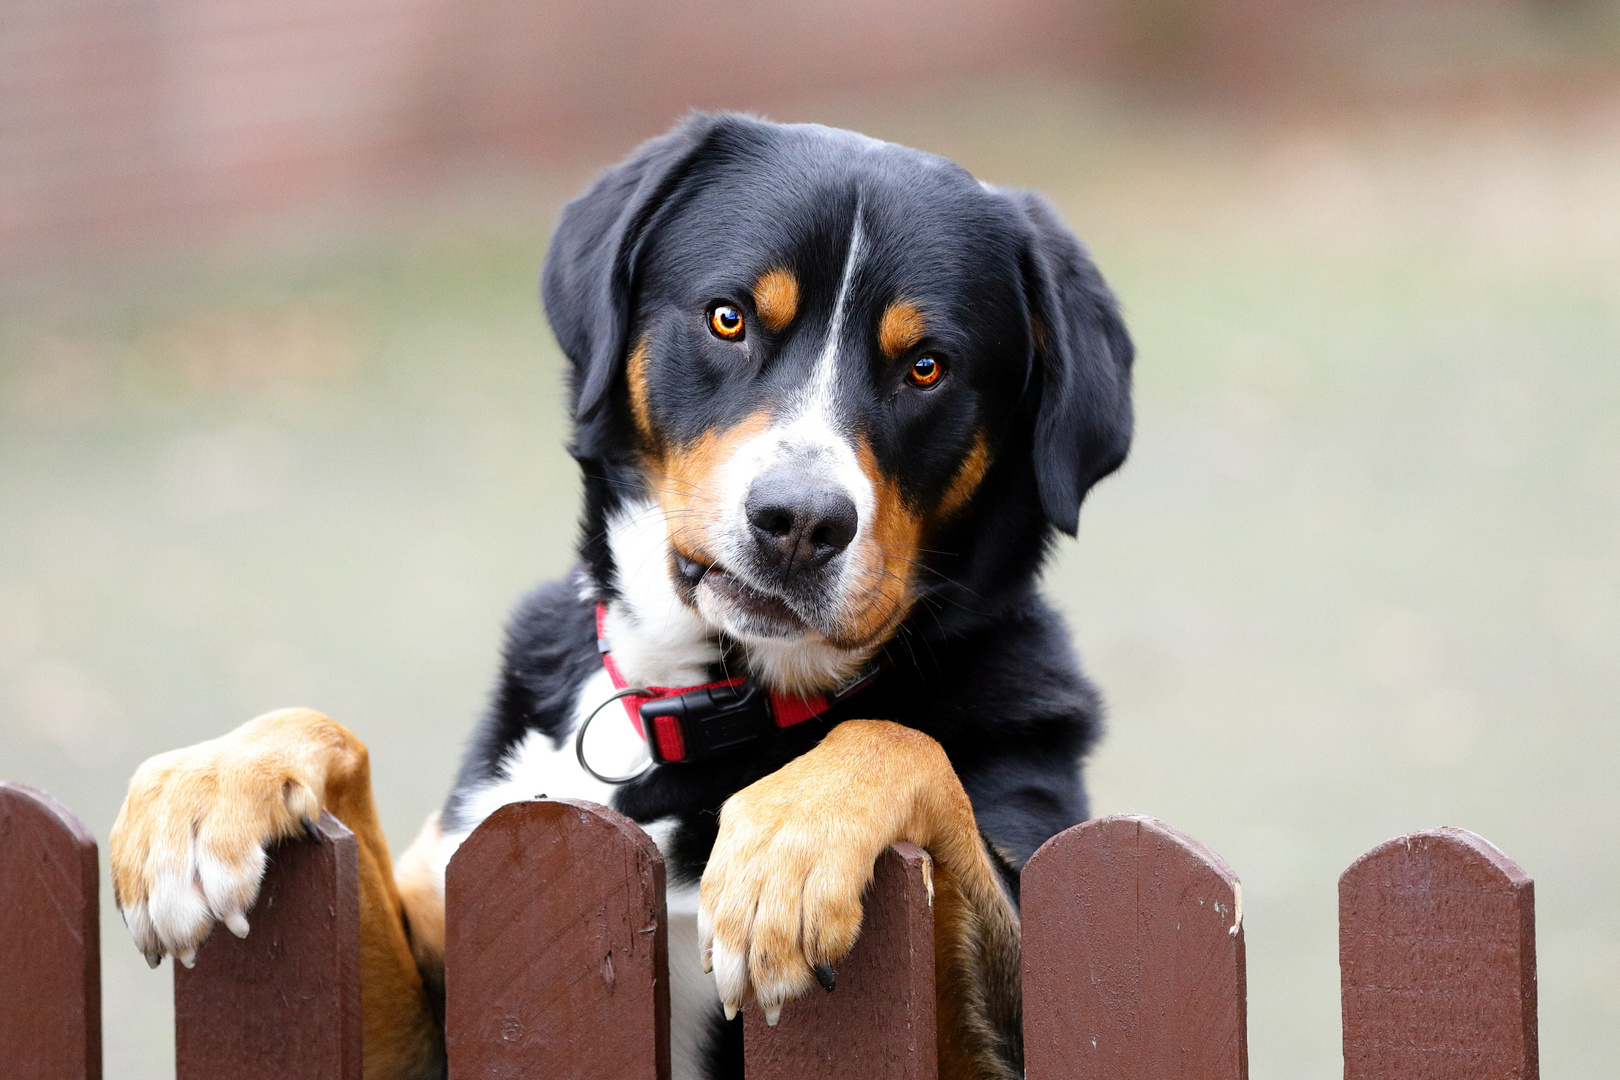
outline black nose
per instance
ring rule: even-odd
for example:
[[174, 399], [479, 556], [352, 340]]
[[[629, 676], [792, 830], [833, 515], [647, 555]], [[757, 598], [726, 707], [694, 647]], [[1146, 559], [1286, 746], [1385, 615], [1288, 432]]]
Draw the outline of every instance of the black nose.
[[767, 565], [781, 570], [786, 574], [821, 567], [850, 544], [857, 530], [858, 514], [853, 500], [840, 489], [817, 484], [793, 473], [768, 473], [752, 482], [744, 507], [754, 540]]

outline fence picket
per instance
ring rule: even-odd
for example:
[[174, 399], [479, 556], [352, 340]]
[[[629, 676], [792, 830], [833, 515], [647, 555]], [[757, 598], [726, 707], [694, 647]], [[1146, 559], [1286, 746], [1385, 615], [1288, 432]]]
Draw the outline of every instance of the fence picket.
[[[446, 1036], [451, 1080], [509, 1080], [541, 1074], [561, 1080], [669, 1080], [669, 997], [663, 860], [651, 839], [628, 819], [602, 806], [573, 800], [536, 800], [501, 808], [463, 843], [446, 871]], [[1217, 854], [1155, 818], [1121, 816], [1091, 820], [1053, 837], [1027, 862], [1022, 879], [1025, 1076], [1042, 1080], [1247, 1080], [1244, 934], [1239, 880]], [[1538, 1080], [1533, 881], [1500, 850], [1468, 830], [1446, 828], [1404, 835], [1363, 854], [1339, 879], [1345, 1080]], [[362, 1071], [357, 844], [351, 832], [324, 814], [315, 839], [273, 848], [246, 941], [218, 932], [198, 951], [196, 969], [175, 968], [177, 1080], [360, 1079]], [[0, 1059], [29, 1080], [101, 1080], [97, 848], [74, 815], [44, 793], [0, 780], [0, 977]], [[858, 945], [838, 968], [838, 989], [790, 1003], [773, 1029], [754, 1006], [744, 1012], [746, 1080], [937, 1080], [935, 942], [928, 855], [901, 843], [879, 858]]]
[[240, 940], [219, 927], [198, 951], [193, 970], [174, 963], [176, 1080], [267, 1080], [294, 1076], [316, 1080], [358, 1080], [361, 1075], [361, 1028], [359, 966], [359, 909], [357, 843], [352, 833], [336, 818], [324, 813], [316, 826], [317, 841], [286, 841], [272, 848], [257, 902], [247, 914], [251, 929], [247, 938]]
[[100, 1080], [102, 1073], [98, 903], [99, 874], [96, 842], [81, 822], [55, 799], [34, 788], [0, 781], [0, 908], [7, 926], [0, 938], [0, 1059], [9, 1069], [21, 1067], [28, 1080]]
[[1536, 1080], [1538, 1074], [1533, 882], [1513, 861], [1483, 838], [1463, 829], [1443, 828], [1405, 835], [1379, 845], [1354, 862], [1340, 878], [1340, 946], [1345, 1080]]
[[934, 1080], [937, 1076], [934, 928], [928, 855], [912, 844], [895, 844], [879, 858], [866, 899], [861, 935], [855, 947], [836, 970], [836, 991], [827, 994], [818, 988], [784, 1008], [776, 1028], [767, 1026], [758, 1007], [744, 1009], [746, 1080]]
[[538, 800], [511, 804], [496, 811], [463, 842], [449, 864], [446, 881], [446, 1039], [451, 1080], [500, 1080], [541, 1075], [556, 1080], [667, 1080], [669, 1004], [663, 859], [651, 839], [627, 818], [603, 806], [577, 800]]
[[1243, 1080], [1247, 1075], [1245, 958], [1239, 881], [1223, 859], [1181, 831], [1149, 817], [1117, 816], [1087, 821], [1052, 838], [1029, 859], [1021, 878], [1026, 1075], [1033, 1080]]

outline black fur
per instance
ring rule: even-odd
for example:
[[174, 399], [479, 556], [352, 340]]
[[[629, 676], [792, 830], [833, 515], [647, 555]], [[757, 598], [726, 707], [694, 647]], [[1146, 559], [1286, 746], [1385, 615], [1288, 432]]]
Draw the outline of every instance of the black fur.
[[1048, 202], [1031, 192], [1012, 194], [1026, 216], [1035, 235], [1024, 264], [1026, 287], [1034, 313], [1049, 340], [1042, 349], [1040, 404], [1035, 431], [1035, 468], [1042, 506], [1050, 522], [1070, 535], [1077, 534], [1080, 503], [1093, 484], [1119, 467], [1127, 453], [1132, 430], [1130, 374], [1134, 351], [1110, 291], [1079, 241], [1061, 224]]
[[[670, 880], [695, 882], [704, 869], [725, 798], [808, 750], [838, 721], [856, 717], [891, 719], [934, 736], [950, 755], [1014, 898], [1020, 868], [1041, 842], [1088, 816], [1079, 763], [1098, 735], [1101, 711], [1060, 618], [1037, 594], [1034, 582], [1055, 530], [1074, 534], [1085, 492], [1122, 462], [1129, 442], [1131, 345], [1111, 294], [1084, 250], [1039, 196], [991, 191], [945, 160], [820, 127], [783, 127], [737, 116], [697, 116], [606, 173], [564, 210], [542, 277], [546, 313], [572, 366], [573, 448], [586, 478], [579, 580], [540, 587], [523, 600], [512, 620], [499, 689], [487, 718], [472, 739], [445, 815], [455, 829], [463, 791], [495, 775], [502, 757], [531, 729], [566, 739], [577, 689], [601, 667], [587, 590], [610, 599], [618, 587], [604, 526], [622, 500], [644, 493], [624, 375], [633, 334], [647, 333], [655, 345], [648, 385], [655, 418], [675, 441], [736, 419], [794, 383], [828, 327], [831, 290], [845, 259], [850, 218], [858, 201], [872, 257], [855, 285], [853, 337], [869, 342], [884, 296], [917, 299], [929, 317], [928, 349], [948, 358], [951, 382], [926, 396], [908, 394], [882, 356], [840, 374], [841, 407], [867, 437], [882, 468], [917, 506], [939, 500], [977, 431], [990, 435], [992, 465], [976, 496], [929, 541], [912, 614], [881, 647], [893, 664], [874, 685], [828, 715], [714, 761], [664, 766], [618, 791], [617, 808], [639, 821], [677, 817]], [[753, 319], [750, 343], [740, 348], [693, 331], [690, 324], [711, 301], [748, 305], [747, 284], [778, 262], [797, 266], [806, 280], [801, 319], [777, 336]], [[740, 1075], [740, 1045], [734, 1024], [718, 1027], [710, 1062], [716, 1076]]]

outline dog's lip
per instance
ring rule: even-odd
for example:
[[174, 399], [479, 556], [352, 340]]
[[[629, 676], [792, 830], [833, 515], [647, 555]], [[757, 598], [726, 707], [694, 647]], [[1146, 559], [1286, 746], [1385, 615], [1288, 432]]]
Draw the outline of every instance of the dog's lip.
[[727, 600], [745, 609], [752, 615], [793, 627], [804, 627], [803, 621], [783, 598], [757, 589], [730, 573], [717, 567], [709, 570], [704, 579], [708, 586]]
[[707, 563], [677, 551], [674, 555], [678, 573], [694, 587], [705, 584], [727, 602], [738, 605], [752, 615], [794, 627], [806, 627], [805, 621], [782, 596], [755, 586], [717, 563]]
[[691, 585], [696, 586], [715, 565], [711, 563], [706, 563], [685, 554], [677, 549], [672, 550], [678, 574]]

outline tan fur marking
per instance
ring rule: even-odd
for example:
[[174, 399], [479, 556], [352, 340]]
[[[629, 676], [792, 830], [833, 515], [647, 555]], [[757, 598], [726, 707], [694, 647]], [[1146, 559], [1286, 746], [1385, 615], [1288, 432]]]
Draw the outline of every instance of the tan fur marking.
[[137, 771], [112, 833], [109, 853], [116, 898], [126, 906], [149, 898], [158, 868], [182, 857], [193, 834], [207, 838], [214, 858], [231, 865], [241, 864], [252, 850], [303, 833], [302, 817], [329, 810], [355, 834], [358, 846], [363, 1067], [366, 1080], [387, 1080], [408, 1075], [436, 1055], [441, 1040], [405, 930], [401, 897], [395, 885], [389, 852], [372, 797], [367, 748], [346, 729], [313, 709], [284, 709], [259, 717], [223, 737], [150, 759]]
[[719, 834], [702, 880], [702, 901], [712, 918], [716, 940], [747, 958], [750, 986], [789, 985], [800, 995], [813, 985], [812, 964], [835, 963], [848, 953], [860, 932], [862, 890], [871, 882], [875, 859], [889, 844], [904, 840], [925, 848], [934, 860], [940, 1076], [952, 1080], [1011, 1080], [1002, 1057], [1018, 1058], [1008, 1039], [1016, 1037], [1020, 1012], [1018, 918], [1001, 887], [977, 829], [970, 802], [941, 746], [926, 734], [887, 721], [863, 720], [842, 722], [813, 750], [729, 798], [722, 809]]
[[918, 343], [926, 333], [926, 322], [920, 310], [908, 300], [895, 300], [884, 312], [879, 322], [878, 337], [880, 348], [887, 358], [895, 359]]
[[768, 270], [760, 276], [753, 289], [754, 306], [766, 328], [775, 333], [786, 328], [797, 315], [800, 291], [797, 278], [793, 271], [781, 267]]
[[906, 504], [896, 480], [880, 471], [869, 443], [863, 436], [858, 441], [856, 457], [874, 492], [874, 510], [869, 525], [871, 559], [859, 569], [860, 582], [851, 592], [866, 599], [861, 608], [845, 621], [841, 637], [834, 644], [851, 649], [868, 648], [888, 638], [908, 614], [914, 601], [913, 573], [923, 530], [923, 519]]
[[645, 447], [651, 451], [656, 451], [659, 441], [650, 421], [647, 381], [647, 368], [649, 360], [649, 341], [644, 335], [629, 356], [626, 371], [630, 405], [636, 429]]
[[971, 498], [981, 484], [990, 464], [988, 445], [983, 433], [975, 433], [974, 442], [970, 451], [942, 498], [935, 515], [938, 520], [944, 521], [954, 516]]
[[414, 841], [396, 860], [394, 875], [404, 910], [412, 953], [426, 980], [435, 982], [442, 991], [445, 929], [445, 906], [442, 876], [435, 867], [435, 855], [442, 836], [439, 810], [429, 815]]
[[706, 432], [687, 445], [668, 449], [659, 462], [649, 463], [648, 482], [663, 510], [672, 546], [688, 557], [707, 563], [714, 563], [708, 533], [721, 515], [716, 494], [716, 473], [733, 455], [738, 444], [765, 431], [770, 424], [770, 413], [761, 410], [727, 429]]

